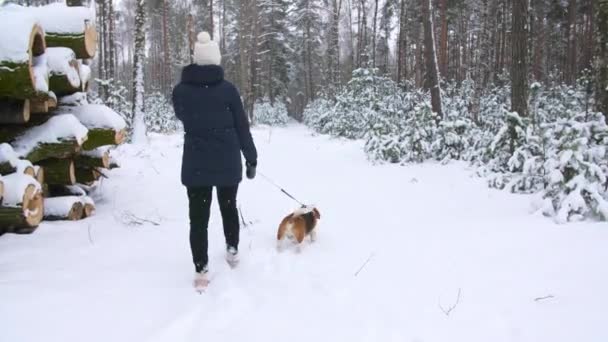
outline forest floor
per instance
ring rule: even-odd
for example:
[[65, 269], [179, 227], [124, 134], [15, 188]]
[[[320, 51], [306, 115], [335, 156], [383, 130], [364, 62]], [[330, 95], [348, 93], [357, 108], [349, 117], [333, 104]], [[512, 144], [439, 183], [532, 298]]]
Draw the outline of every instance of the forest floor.
[[123, 145], [116, 153], [122, 164], [100, 188], [97, 215], [79, 223], [45, 223], [30, 236], [3, 235], [0, 239], [0, 334], [3, 341], [259, 341], [394, 341], [431, 342], [569, 341], [608, 342], [608, 247], [608, 230], [605, 223], [580, 223], [561, 225], [530, 211], [530, 198], [490, 189], [464, 163], [446, 165], [375, 166], [367, 162], [360, 143], [314, 135], [301, 125], [278, 129], [256, 128], [254, 134], [260, 155], [259, 169], [301, 200], [318, 205], [322, 215], [317, 242], [306, 244], [299, 255], [292, 247], [277, 253], [275, 239], [278, 221], [297, 205], [260, 177], [242, 182], [239, 200], [247, 226], [242, 228], [240, 266], [232, 271], [224, 261], [224, 243], [218, 207], [214, 201], [210, 229], [211, 286], [201, 295], [192, 290], [193, 271], [188, 243], [187, 197], [180, 182], [181, 136], [153, 136], [148, 146]]

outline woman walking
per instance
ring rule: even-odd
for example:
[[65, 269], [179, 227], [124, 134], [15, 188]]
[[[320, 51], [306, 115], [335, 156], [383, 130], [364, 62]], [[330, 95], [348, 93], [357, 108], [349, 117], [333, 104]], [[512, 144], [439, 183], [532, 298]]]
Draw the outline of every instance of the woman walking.
[[257, 163], [257, 151], [250, 132], [248, 119], [244, 111], [239, 92], [234, 85], [224, 79], [224, 72], [221, 66], [221, 55], [217, 43], [211, 40], [208, 32], [202, 32], [198, 35], [193, 54], [194, 63], [183, 68], [181, 82], [174, 88], [172, 99], [176, 115], [183, 124], [185, 132], [181, 177], [182, 183], [187, 189], [189, 204], [190, 230], [190, 244], [196, 273], [194, 282], [195, 288], [204, 288], [208, 283], [208, 226], [213, 187], [216, 188], [226, 243], [226, 260], [234, 268], [238, 263], [238, 249], [240, 228], [236, 201], [238, 186], [242, 179], [241, 151], [246, 161], [247, 177], [253, 180]]

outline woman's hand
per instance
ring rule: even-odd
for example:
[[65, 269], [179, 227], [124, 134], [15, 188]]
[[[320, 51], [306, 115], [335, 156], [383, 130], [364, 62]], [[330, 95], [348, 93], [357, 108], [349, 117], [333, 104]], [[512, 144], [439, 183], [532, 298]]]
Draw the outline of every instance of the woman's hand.
[[246, 175], [248, 179], [254, 179], [256, 175], [256, 173], [257, 161], [249, 162], [248, 160], [246, 163]]

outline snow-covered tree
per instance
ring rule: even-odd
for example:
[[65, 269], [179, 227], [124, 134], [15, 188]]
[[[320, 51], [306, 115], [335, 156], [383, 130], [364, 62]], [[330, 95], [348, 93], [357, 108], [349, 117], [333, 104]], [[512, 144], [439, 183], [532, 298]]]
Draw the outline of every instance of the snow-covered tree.
[[287, 124], [289, 120], [287, 109], [284, 103], [279, 101], [275, 101], [273, 105], [266, 97], [256, 103], [254, 111], [254, 122], [260, 125], [279, 126], [283, 126]]
[[144, 0], [137, 0], [137, 9], [135, 23], [135, 28], [134, 61], [133, 85], [132, 132], [132, 140], [137, 143], [142, 143], [146, 138], [146, 128], [144, 116], [144, 94], [145, 90], [144, 85], [144, 67], [145, 59], [146, 37], [145, 28], [146, 30], [146, 6]]

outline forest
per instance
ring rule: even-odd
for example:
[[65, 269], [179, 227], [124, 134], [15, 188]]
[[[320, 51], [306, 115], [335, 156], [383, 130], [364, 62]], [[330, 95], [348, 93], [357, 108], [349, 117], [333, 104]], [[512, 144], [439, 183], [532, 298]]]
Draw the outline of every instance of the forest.
[[[283, 124], [296, 119], [322, 134], [365, 140], [365, 152], [373, 162], [406, 163], [433, 160], [464, 160], [479, 167], [478, 173], [487, 179], [490, 186], [515, 192], [543, 193], [547, 214], [563, 221], [590, 216], [608, 218], [606, 195], [608, 168], [605, 159], [607, 136], [605, 117], [608, 113], [608, 0], [211, 0], [103, 0], [77, 3], [95, 7], [99, 42], [98, 53], [92, 64], [97, 81], [89, 97], [114, 109], [123, 116], [133, 133], [148, 131], [177, 131], [180, 126], [173, 114], [170, 96], [174, 85], [179, 81], [181, 68], [190, 63], [197, 33], [206, 30], [221, 47], [226, 78], [237, 85], [252, 124]], [[41, 5], [50, 1], [20, 1], [26, 5]]]

